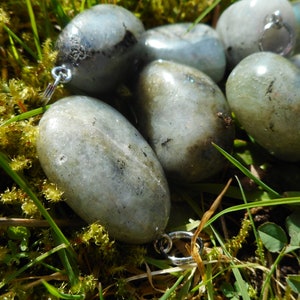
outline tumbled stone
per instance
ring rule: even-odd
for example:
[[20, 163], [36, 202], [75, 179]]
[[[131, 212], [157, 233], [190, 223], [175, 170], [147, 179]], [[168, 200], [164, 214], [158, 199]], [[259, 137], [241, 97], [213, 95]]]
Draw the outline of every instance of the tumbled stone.
[[[232, 68], [238, 64], [242, 59], [253, 53], [262, 51], [269, 51], [284, 55], [290, 55], [295, 47], [296, 35], [296, 21], [292, 6], [290, 2], [286, 0], [245, 0], [238, 1], [229, 6], [221, 15], [217, 23], [216, 29], [224, 45], [229, 66]], [[272, 21], [272, 15], [277, 12], [280, 14], [277, 25], [275, 23], [266, 30], [265, 26]]]
[[287, 59], [277, 54], [269, 52], [262, 52], [250, 55], [239, 63], [233, 70], [229, 76], [226, 85], [226, 95], [231, 108], [239, 122], [242, 126], [255, 141], [275, 156], [286, 161], [300, 161], [300, 125], [299, 121], [300, 109], [300, 97], [299, 93], [300, 83], [300, 72], [299, 68]]
[[111, 236], [118, 240], [130, 243], [144, 243], [154, 240], [164, 231], [169, 217], [170, 205], [168, 186], [161, 166], [151, 148], [137, 130], [119, 113], [108, 105], [96, 99], [84, 96], [70, 96], [55, 103], [47, 110], [41, 119], [39, 126], [39, 136], [37, 140], [37, 149], [40, 162], [48, 178], [55, 183], [63, 190], [68, 205], [83, 219], [89, 223], [98, 221], [105, 226]]
[[139, 128], [156, 153], [167, 175], [174, 180], [188, 182], [201, 181], [214, 175], [224, 168], [225, 160], [219, 152], [212, 146], [211, 141], [230, 152], [234, 136], [234, 128], [231, 123], [229, 107], [224, 96], [218, 86], [204, 73], [194, 68], [173, 62], [159, 60], [151, 63], [142, 71], [137, 86], [137, 97], [135, 105]]
[[226, 65], [226, 59], [224, 49], [216, 31], [209, 26], [204, 24], [182, 23], [178, 23], [176, 24], [169, 24], [150, 29], [144, 32], [137, 44], [136, 48], [136, 52], [141, 64], [145, 65], [150, 62], [159, 59], [169, 60], [194, 67], [202, 71], [212, 78], [215, 82], [219, 82], [223, 77]]
[[119, 6], [110, 4], [99, 4], [78, 14], [75, 18], [70, 21], [60, 34], [56, 43], [56, 47], [58, 51], [57, 65], [64, 65], [72, 71], [72, 81], [66, 85], [74, 92], [94, 96], [112, 91], [116, 86], [128, 76], [133, 68], [133, 49], [144, 30], [142, 22], [129, 11]]

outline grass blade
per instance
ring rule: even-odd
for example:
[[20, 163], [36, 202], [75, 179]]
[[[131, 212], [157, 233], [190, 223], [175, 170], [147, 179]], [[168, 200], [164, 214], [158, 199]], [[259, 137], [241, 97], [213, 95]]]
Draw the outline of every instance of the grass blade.
[[284, 256], [284, 255], [286, 248], [285, 246], [278, 255], [273, 263], [269, 272], [267, 272], [266, 277], [263, 282], [263, 285], [261, 290], [261, 294], [259, 299], [262, 300], [270, 299], [268, 296], [268, 289], [270, 288], [270, 284], [272, 277], [276, 270], [281, 260]]
[[0, 284], [0, 289], [4, 287], [7, 283], [8, 284], [17, 277], [29, 268], [38, 263], [39, 263], [44, 260], [44, 259], [57, 252], [67, 248], [69, 246], [65, 244], [61, 244], [39, 256], [29, 262], [16, 271], [12, 273], [1, 281]]
[[33, 33], [34, 41], [35, 43], [38, 56], [38, 59], [41, 60], [42, 60], [42, 53], [41, 44], [39, 38], [39, 36], [36, 23], [35, 17], [32, 6], [31, 1], [32, 0], [26, 0], [27, 7]]
[[[183, 186], [189, 190], [192, 190], [209, 193], [215, 195], [219, 195], [219, 194], [222, 190], [225, 184], [221, 183], [195, 183], [191, 184], [186, 184]], [[246, 196], [249, 201], [254, 201], [258, 199], [264, 200], [271, 199], [271, 198], [268, 193], [262, 190], [259, 190], [255, 189], [257, 190], [244, 192]], [[234, 186], [230, 186], [226, 192], [226, 197], [243, 200], [239, 187]]]
[[55, 232], [62, 242], [68, 245], [70, 244], [57, 225], [48, 212], [44, 207], [33, 191], [31, 189], [25, 180], [16, 172], [12, 170], [9, 164], [9, 160], [4, 154], [0, 152], [0, 165], [4, 170], [20, 187], [24, 192], [28, 194], [38, 208], [41, 213], [46, 220], [47, 220], [51, 227]]
[[42, 107], [28, 111], [19, 115], [13, 117], [9, 119], [1, 124], [0, 123], [0, 127], [7, 125], [11, 123], [27, 119], [34, 116], [44, 113], [50, 106], [51, 105], [46, 105], [48, 106]]
[[[299, 206], [300, 204], [300, 197], [292, 197], [288, 198], [283, 198], [268, 200], [257, 201], [238, 205], [229, 207], [219, 212], [213, 216], [207, 222], [204, 226], [205, 229], [209, 226], [219, 218], [224, 215], [228, 213], [237, 212], [235, 211], [245, 210], [257, 207], [268, 207], [280, 205], [295, 205]], [[193, 221], [190, 223], [174, 228], [171, 229], [175, 231], [178, 230], [183, 230], [190, 231], [198, 227], [200, 222], [198, 219], [197, 221]]]
[[226, 158], [236, 167], [245, 175], [252, 180], [263, 189], [268, 192], [271, 196], [277, 198], [281, 196], [280, 194], [275, 191], [255, 176], [245, 167], [236, 159], [227, 152], [220, 147], [214, 143], [211, 144]]
[[249, 294], [248, 293], [248, 289], [246, 284], [242, 277], [242, 276], [239, 270], [236, 266], [233, 258], [227, 250], [224, 244], [222, 239], [212, 225], [211, 228], [218, 241], [224, 252], [227, 257], [230, 258], [230, 264], [232, 268], [231, 269], [233, 273], [236, 280], [237, 285], [240, 292], [243, 300], [250, 300]]
[[195, 26], [193, 25], [197, 24], [215, 8], [221, 1], [222, 0], [217, 0], [214, 2], [205, 9], [194, 22], [192, 26]]
[[42, 280], [43, 285], [44, 285], [50, 294], [58, 298], [58, 299], [75, 300], [80, 300], [85, 298], [85, 296], [83, 295], [75, 295], [62, 293], [56, 288], [55, 287], [44, 280]]
[[11, 38], [21, 45], [24, 50], [27, 51], [36, 61], [38, 58], [38, 56], [23, 42], [9, 27], [4, 24], [2, 24], [3, 28], [8, 34], [10, 38]]
[[[252, 228], [256, 243], [257, 249], [258, 254], [261, 262], [262, 262], [263, 265], [265, 265], [265, 261], [264, 256], [262, 245], [261, 245], [259, 236], [255, 226], [253, 218], [251, 212], [249, 208], [247, 208], [247, 211]], [[235, 176], [236, 179], [238, 183], [242, 196], [244, 203], [246, 204], [248, 203], [243, 189], [241, 184], [237, 176]]]
[[162, 300], [166, 300], [170, 299], [170, 298], [172, 294], [182, 281], [184, 279], [184, 275], [181, 275], [177, 280], [173, 286], [165, 292], [165, 294], [159, 299]]
[[54, 9], [54, 13], [55, 13], [57, 17], [60, 22], [60, 25], [62, 28], [65, 27], [70, 20], [70, 19], [66, 14], [61, 4], [61, 3], [56, 0], [51, 0], [52, 5]]
[[206, 285], [207, 291], [207, 298], [208, 300], [212, 300], [215, 299], [214, 296], [214, 289], [212, 279], [213, 281], [212, 265], [210, 264], [209, 263], [206, 267], [206, 275], [207, 281]]
[[238, 205], [229, 207], [221, 211], [215, 215], [206, 223], [204, 227], [206, 227], [210, 225], [220, 217], [228, 213], [234, 212], [237, 211], [249, 209], [257, 207], [264, 207], [280, 205], [292, 205], [294, 204], [299, 205], [300, 203], [300, 197], [294, 197], [290, 198], [284, 198], [268, 200], [259, 201], [243, 204]]
[[0, 152], [0, 165], [3, 169], [19, 186], [33, 201], [43, 216], [48, 222], [54, 233], [54, 237], [56, 238], [58, 244], [64, 244], [68, 246], [67, 249], [64, 249], [61, 251], [63, 256], [62, 261], [65, 267], [68, 272], [68, 275], [73, 286], [77, 283], [79, 272], [76, 264], [72, 262], [76, 256], [75, 253], [71, 247], [70, 243], [48, 212], [32, 190], [29, 186], [25, 179], [21, 177], [18, 173], [12, 170], [9, 164], [9, 159], [4, 154]]

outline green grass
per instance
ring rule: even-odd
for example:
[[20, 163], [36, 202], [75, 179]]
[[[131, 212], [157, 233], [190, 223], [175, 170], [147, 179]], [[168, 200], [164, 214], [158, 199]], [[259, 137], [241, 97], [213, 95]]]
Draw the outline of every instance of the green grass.
[[[269, 299], [296, 299], [299, 292], [299, 278], [294, 274], [279, 274], [286, 257], [298, 264], [300, 243], [297, 233], [300, 227], [296, 220], [300, 218], [300, 189], [280, 191], [253, 175], [241, 157], [246, 157], [251, 164], [257, 164], [257, 154], [260, 160], [259, 165], [268, 165], [274, 163], [274, 158], [265, 155], [258, 146], [242, 134], [232, 153], [228, 153], [218, 146], [213, 145], [228, 161], [233, 176], [233, 181], [223, 197], [221, 205], [205, 223], [200, 235], [206, 242], [201, 262], [175, 267], [154, 252], [153, 244], [137, 246], [121, 244], [110, 240], [104, 228], [99, 224], [74, 226], [74, 215], [61, 201], [61, 193], [54, 184], [48, 181], [39, 164], [35, 150], [35, 138], [38, 121], [47, 108], [40, 105], [41, 95], [52, 78], [50, 72], [55, 60], [52, 46], [58, 34], [57, 28], [63, 28], [75, 14], [99, 2], [90, 0], [82, 1], [73, 0], [65, 1], [55, 0], [47, 1], [27, 0], [18, 1], [8, 0], [0, 8], [0, 38], [3, 46], [0, 61], [0, 158], [1, 174], [0, 207], [2, 216], [11, 221], [26, 217], [29, 222], [25, 224], [0, 222], [0, 299], [16, 298], [27, 299], [34, 297], [56, 299], [139, 299], [144, 295], [153, 299], [182, 299], [195, 297], [195, 299]], [[169, 7], [161, 1], [133, 1], [117, 1], [131, 10], [149, 26], [163, 23], [188, 20], [195, 23], [205, 20], [209, 22], [207, 15], [213, 13], [213, 8], [219, 4], [226, 6], [231, 1], [215, 1], [209, 6], [204, 6], [202, 12], [185, 12], [194, 1], [174, 1], [174, 7]], [[196, 184], [183, 185], [175, 190], [192, 212], [195, 219], [177, 221], [169, 230], [193, 230], [198, 228], [202, 217], [209, 208], [209, 203], [220, 194], [226, 183], [229, 172], [215, 180]], [[277, 208], [283, 208], [284, 218], [277, 223], [269, 222], [265, 228], [257, 225], [257, 210], [270, 209], [270, 215]], [[47, 221], [47, 227], [35, 227], [30, 220], [43, 219]], [[54, 95], [54, 101], [67, 94], [63, 87], [58, 87]], [[246, 190], [242, 182], [244, 178], [256, 184], [252, 190]], [[63, 219], [71, 224], [66, 227], [57, 225]], [[241, 258], [241, 253], [249, 251], [249, 255]], [[198, 267], [205, 271], [202, 278]], [[279, 232], [283, 232], [287, 236], [283, 239]], [[179, 247], [185, 247], [185, 243], [179, 243]], [[237, 145], [242, 143], [242, 150]]]

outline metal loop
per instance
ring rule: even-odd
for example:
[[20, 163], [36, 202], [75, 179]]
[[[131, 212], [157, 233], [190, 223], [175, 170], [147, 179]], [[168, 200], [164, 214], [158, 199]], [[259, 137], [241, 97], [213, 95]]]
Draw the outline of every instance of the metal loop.
[[260, 51], [267, 51], [264, 45], [264, 41], [266, 37], [266, 32], [270, 30], [270, 29], [274, 29], [279, 30], [283, 28], [287, 33], [288, 35], [288, 44], [284, 47], [282, 51], [277, 53], [284, 56], [290, 53], [294, 46], [295, 42], [294, 36], [295, 36], [294, 32], [290, 25], [288, 23], [284, 22], [280, 11], [278, 10], [277, 10], [270, 15], [266, 17], [266, 22], [261, 34], [261, 36], [259, 40], [258, 45]]
[[[154, 242], [154, 246], [155, 250], [166, 258], [174, 265], [182, 265], [194, 262], [194, 260], [192, 256], [184, 257], [178, 257], [174, 255], [168, 255], [168, 253], [172, 250], [173, 246], [173, 240], [183, 239], [187, 239], [191, 241], [193, 236], [193, 233], [185, 231], [176, 231], [174, 232], [170, 232], [172, 233], [162, 235], [161, 239], [157, 240]], [[201, 238], [197, 238], [197, 247], [198, 245], [200, 255], [201, 255], [203, 248], [203, 242]]]
[[283, 19], [279, 10], [278, 10], [266, 18], [267, 24], [266, 24], [264, 29], [266, 30], [270, 28], [273, 28], [280, 29], [284, 26]]
[[53, 68], [51, 71], [52, 76], [54, 80], [54, 83], [49, 83], [46, 89], [43, 94], [42, 99], [42, 105], [46, 105], [50, 100], [57, 86], [62, 83], [66, 83], [70, 81], [72, 79], [72, 75], [71, 70], [63, 65], [62, 66], [58, 66]]
[[156, 251], [156, 252], [165, 256], [167, 256], [167, 253], [169, 253], [173, 246], [173, 243], [171, 237], [167, 234], [163, 234], [159, 240], [155, 240], [154, 243], [154, 248]]
[[63, 65], [62, 66], [58, 66], [54, 67], [51, 71], [52, 76], [55, 81], [56, 82], [61, 83], [65, 83], [69, 82], [72, 78], [72, 75], [71, 70]]

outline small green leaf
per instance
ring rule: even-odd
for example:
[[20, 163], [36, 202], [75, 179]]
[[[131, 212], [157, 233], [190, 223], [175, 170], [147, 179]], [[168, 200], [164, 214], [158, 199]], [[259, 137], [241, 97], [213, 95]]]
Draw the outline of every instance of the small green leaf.
[[265, 247], [271, 252], [279, 252], [283, 247], [287, 245], [288, 241], [285, 231], [278, 225], [274, 223], [270, 222], [267, 222], [258, 227], [258, 232], [260, 237]]
[[288, 275], [286, 280], [289, 285], [294, 292], [300, 294], [300, 275]]
[[291, 246], [296, 246], [300, 247], [300, 211], [296, 211], [286, 218], [286, 225], [290, 238], [291, 238], [290, 243]]
[[75, 300], [79, 299], [83, 299], [86, 297], [83, 295], [75, 295], [62, 293], [55, 287], [47, 282], [43, 280], [42, 282], [43, 284], [46, 288], [50, 294], [60, 299], [70, 299]]
[[280, 198], [281, 196], [280, 194], [275, 191], [270, 187], [263, 182], [253, 174], [241, 163], [227, 152], [220, 147], [214, 143], [212, 141], [212, 145], [227, 159], [236, 167], [249, 178], [251, 179], [263, 189], [269, 193], [269, 195], [276, 198], [276, 197]]

